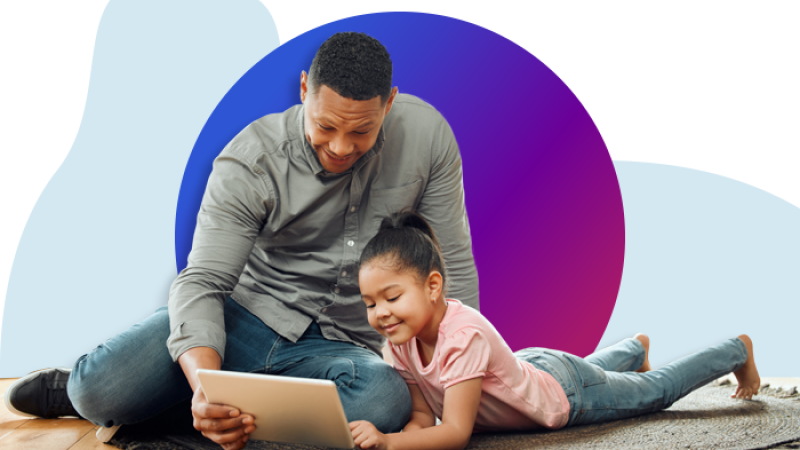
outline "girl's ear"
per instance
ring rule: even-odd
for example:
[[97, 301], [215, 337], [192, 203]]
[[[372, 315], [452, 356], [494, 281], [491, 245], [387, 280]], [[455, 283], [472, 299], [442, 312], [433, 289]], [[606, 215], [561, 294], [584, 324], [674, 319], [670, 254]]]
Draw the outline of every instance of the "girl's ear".
[[430, 296], [430, 300], [434, 302], [441, 296], [443, 287], [443, 280], [442, 276], [440, 272], [434, 270], [430, 273], [428, 278], [426, 282], [426, 287], [428, 288]]

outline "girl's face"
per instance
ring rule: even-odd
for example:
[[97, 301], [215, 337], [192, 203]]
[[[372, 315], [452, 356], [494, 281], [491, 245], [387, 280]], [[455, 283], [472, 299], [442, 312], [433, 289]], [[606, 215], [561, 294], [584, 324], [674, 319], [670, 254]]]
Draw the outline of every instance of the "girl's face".
[[441, 275], [436, 271], [432, 272], [425, 281], [421, 281], [418, 275], [409, 270], [398, 271], [382, 260], [376, 260], [361, 268], [359, 275], [359, 282], [362, 298], [367, 308], [369, 324], [395, 345], [401, 345], [421, 333], [435, 337], [438, 333], [438, 324], [432, 324], [436, 302], [441, 293]]

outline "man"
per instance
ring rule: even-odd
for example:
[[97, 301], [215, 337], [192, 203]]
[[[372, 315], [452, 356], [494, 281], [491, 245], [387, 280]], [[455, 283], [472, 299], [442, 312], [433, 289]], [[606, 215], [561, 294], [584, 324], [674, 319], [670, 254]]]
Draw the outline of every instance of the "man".
[[140, 422], [191, 399], [195, 426], [207, 437], [229, 449], [242, 448], [253, 429], [253, 418], [227, 406], [208, 404], [194, 371], [200, 368], [266, 373], [331, 380], [336, 383], [348, 420], [368, 420], [384, 433], [401, 430], [410, 415], [410, 396], [402, 378], [379, 357], [383, 338], [370, 327], [358, 288], [357, 265], [361, 250], [375, 233], [382, 218], [403, 209], [414, 209], [431, 222], [440, 239], [454, 288], [450, 295], [478, 308], [477, 281], [464, 202], [460, 154], [450, 127], [433, 107], [414, 97], [400, 94], [391, 85], [392, 65], [387, 51], [377, 40], [360, 33], [337, 33], [320, 47], [307, 74], [301, 73], [301, 105], [254, 121], [230, 142], [215, 161], [200, 210], [188, 264], [172, 285], [167, 307], [79, 359], [71, 372], [53, 368], [24, 377], [9, 388], [6, 401], [10, 411], [40, 417], [79, 415], [105, 427]]

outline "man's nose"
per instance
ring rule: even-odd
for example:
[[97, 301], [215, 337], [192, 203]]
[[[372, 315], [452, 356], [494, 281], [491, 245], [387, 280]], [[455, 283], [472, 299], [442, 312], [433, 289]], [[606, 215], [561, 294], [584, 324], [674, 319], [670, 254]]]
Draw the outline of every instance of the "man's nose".
[[329, 146], [329, 150], [333, 153], [338, 157], [345, 157], [352, 153], [354, 146], [353, 142], [349, 140], [346, 136], [340, 134], [330, 141]]

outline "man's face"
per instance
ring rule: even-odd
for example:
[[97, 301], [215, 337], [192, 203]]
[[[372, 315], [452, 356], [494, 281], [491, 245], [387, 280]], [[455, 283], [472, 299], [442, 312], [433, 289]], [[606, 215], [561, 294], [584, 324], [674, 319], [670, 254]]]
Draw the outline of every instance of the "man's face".
[[380, 96], [364, 101], [353, 100], [341, 96], [325, 85], [319, 86], [316, 93], [308, 92], [307, 75], [303, 72], [301, 76], [301, 100], [304, 105], [304, 121], [306, 138], [316, 152], [319, 160], [325, 170], [334, 173], [342, 173], [349, 169], [359, 158], [373, 147], [377, 139], [385, 116], [389, 113], [397, 88], [393, 89], [387, 102], [383, 104]]

